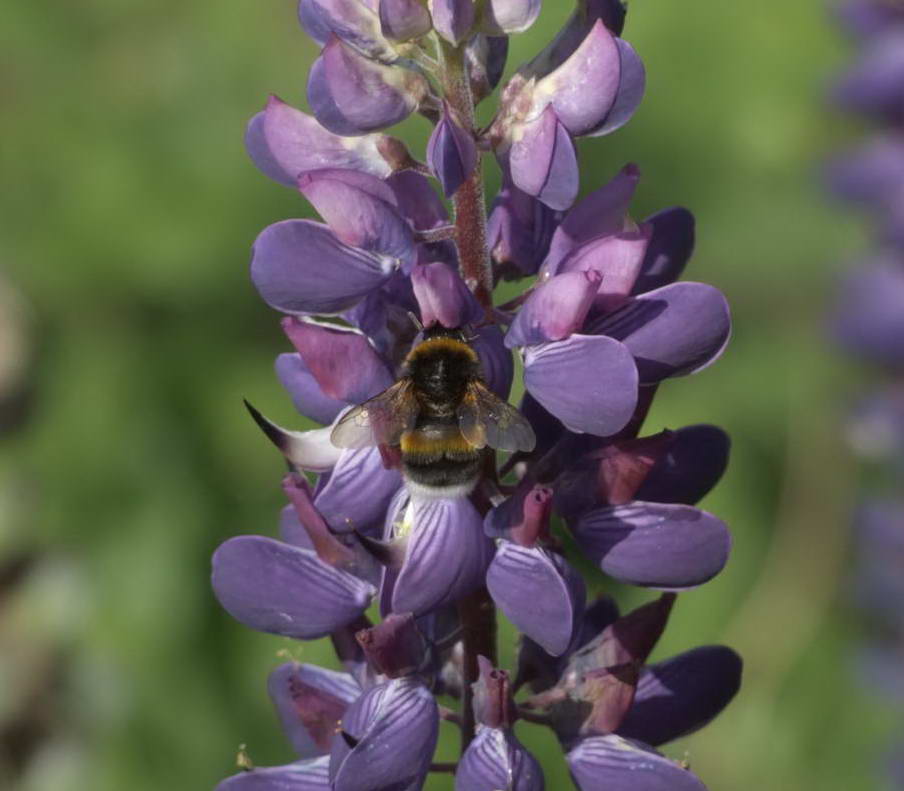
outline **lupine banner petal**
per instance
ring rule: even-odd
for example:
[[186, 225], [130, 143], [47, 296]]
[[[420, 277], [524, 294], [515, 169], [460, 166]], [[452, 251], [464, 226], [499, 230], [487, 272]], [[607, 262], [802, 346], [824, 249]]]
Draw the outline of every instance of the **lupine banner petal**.
[[427, 149], [427, 160], [433, 172], [442, 186], [446, 197], [451, 197], [475, 169], [478, 159], [478, 153], [473, 137], [462, 128], [451, 115], [448, 106], [445, 105], [442, 117], [429, 138]]
[[632, 293], [639, 294], [668, 285], [679, 278], [692, 254], [695, 241], [695, 219], [691, 212], [681, 207], [673, 207], [659, 212], [644, 220], [644, 224], [652, 226], [652, 232], [641, 269]]
[[571, 528], [580, 548], [607, 574], [624, 583], [666, 590], [678, 590], [698, 586], [715, 576], [726, 565], [731, 545], [731, 537], [724, 523], [709, 513], [688, 506], [638, 502], [625, 505], [595, 509], [584, 514]]
[[626, 124], [636, 111], [643, 97], [646, 84], [645, 68], [638, 54], [629, 43], [616, 37], [620, 65], [619, 86], [613, 103], [604, 117], [587, 134], [594, 137], [610, 134]]
[[335, 314], [352, 307], [362, 298], [387, 282], [398, 263], [344, 244], [337, 239], [327, 226], [308, 220], [285, 220], [267, 227], [256, 239], [253, 248], [251, 266], [251, 277], [262, 298], [274, 309], [291, 314]]
[[628, 422], [636, 406], [638, 377], [633, 358], [625, 346], [612, 338], [574, 334], [565, 340], [526, 348], [524, 355], [525, 369], [524, 375], [525, 387], [536, 400], [572, 431], [607, 436], [616, 433]]
[[298, 353], [279, 354], [275, 362], [275, 371], [281, 383], [288, 393], [297, 411], [301, 414], [321, 424], [330, 424], [349, 403], [328, 397], [324, 393]]
[[524, 32], [534, 23], [541, 10], [541, 0], [488, 0], [484, 6], [484, 14], [481, 20], [481, 28], [486, 32], [500, 35]]
[[330, 791], [329, 772], [329, 756], [324, 756], [315, 759], [299, 761], [285, 766], [265, 767], [257, 767], [249, 771], [243, 771], [224, 780], [217, 785], [215, 791]]
[[253, 629], [299, 639], [313, 639], [325, 636], [358, 617], [368, 606], [375, 590], [371, 585], [345, 572], [326, 565], [313, 552], [260, 536], [239, 536], [226, 540], [215, 552], [213, 558], [212, 584], [216, 595], [222, 606], [237, 620]]
[[556, 112], [550, 103], [538, 118], [524, 125], [519, 136], [511, 147], [508, 157], [512, 180], [517, 187], [526, 193], [534, 196], [552, 209], [563, 210], [572, 205], [578, 193], [579, 179], [576, 150], [568, 132], [556, 116]]
[[473, 740], [460, 758], [455, 776], [455, 791], [498, 791], [503, 788], [509, 791], [544, 791], [544, 781], [542, 769], [536, 760], [508, 729], [481, 727]]

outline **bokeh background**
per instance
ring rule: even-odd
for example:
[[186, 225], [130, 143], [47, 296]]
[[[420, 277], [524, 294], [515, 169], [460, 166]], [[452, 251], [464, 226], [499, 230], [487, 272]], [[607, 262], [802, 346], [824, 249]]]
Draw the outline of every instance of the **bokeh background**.
[[[302, 426], [272, 373], [272, 360], [288, 345], [247, 279], [249, 244], [264, 225], [309, 211], [302, 198], [260, 176], [242, 151], [243, 125], [271, 92], [303, 106], [304, 79], [316, 51], [297, 26], [292, 0], [83, 0], [73, 3], [25, 0], [0, 5], [0, 171], [0, 376], [3, 442], [0, 487], [0, 787], [24, 791], [201, 791], [232, 771], [240, 742], [259, 766], [291, 759], [265, 694], [265, 676], [283, 651], [308, 661], [327, 661], [327, 648], [252, 633], [221, 612], [208, 588], [209, 556], [218, 542], [236, 533], [275, 531], [282, 463], [241, 408], [245, 396], [282, 424]], [[729, 296], [736, 322], [733, 343], [717, 366], [661, 388], [649, 429], [712, 421], [734, 439], [730, 471], [703, 506], [728, 520], [736, 540], [730, 565], [714, 582], [681, 597], [657, 656], [716, 641], [730, 644], [746, 658], [744, 687], [727, 712], [701, 733], [668, 747], [716, 789], [880, 789], [881, 759], [894, 717], [854, 679], [852, 653], [859, 629], [850, 596], [848, 520], [857, 480], [837, 429], [842, 408], [858, 390], [859, 369], [835, 356], [827, 345], [822, 321], [836, 271], [864, 243], [859, 220], [831, 207], [819, 190], [819, 160], [859, 131], [825, 108], [826, 81], [851, 53], [821, 0], [734, 3], [706, 0], [671, 3], [632, 0], [625, 34], [647, 62], [647, 97], [630, 125], [612, 136], [580, 145], [584, 190], [599, 186], [630, 160], [644, 172], [634, 211], [639, 218], [668, 205], [685, 204], [697, 215], [699, 246], [685, 277], [714, 283]], [[550, 0], [531, 32], [514, 38], [510, 69], [545, 42], [570, 11], [570, 3]], [[528, 727], [519, 732], [543, 755], [550, 791], [571, 787], [551, 738]], [[421, 152], [427, 123], [413, 120], [401, 129]], [[617, 590], [626, 606], [645, 597]], [[508, 632], [502, 656], [512, 658], [513, 644]]]

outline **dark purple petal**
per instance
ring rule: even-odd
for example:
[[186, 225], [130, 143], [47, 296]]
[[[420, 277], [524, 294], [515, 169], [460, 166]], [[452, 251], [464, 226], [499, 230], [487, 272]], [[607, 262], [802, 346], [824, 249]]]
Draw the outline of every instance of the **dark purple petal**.
[[335, 134], [353, 136], [390, 126], [403, 120], [414, 111], [429, 89], [425, 79], [414, 71], [396, 66], [387, 66], [368, 59], [334, 36], [327, 43], [320, 56], [311, 67], [307, 88], [308, 100], [317, 120], [327, 129]]
[[646, 83], [645, 68], [639, 56], [630, 44], [622, 39], [615, 38], [620, 61], [619, 85], [614, 101], [608, 112], [600, 122], [587, 134], [595, 137], [612, 133], [628, 122], [637, 109], [643, 97]]
[[455, 791], [498, 791], [503, 788], [512, 791], [544, 791], [544, 780], [542, 770], [538, 762], [515, 737], [509, 729], [482, 727], [459, 760], [455, 778]]
[[503, 538], [523, 547], [534, 547], [539, 541], [548, 542], [550, 538], [550, 524], [553, 491], [547, 487], [534, 483], [527, 476], [521, 480], [512, 496], [490, 510], [484, 517], [484, 531], [490, 538]]
[[557, 272], [559, 264], [571, 250], [579, 244], [594, 238], [624, 231], [628, 208], [640, 178], [640, 171], [636, 165], [630, 164], [624, 167], [612, 181], [581, 199], [566, 215], [553, 235], [547, 256], [543, 265], [544, 271]]
[[483, 313], [481, 307], [463, 281], [457, 271], [443, 263], [433, 263], [415, 266], [411, 274], [412, 285], [420, 310], [420, 318], [424, 327], [431, 327], [437, 324], [447, 328], [456, 328], [479, 320]]
[[306, 758], [329, 753], [336, 727], [346, 709], [361, 693], [360, 686], [350, 675], [307, 664], [291, 662], [275, 668], [268, 678], [268, 691], [285, 733], [297, 755], [302, 758]]
[[241, 772], [226, 779], [217, 785], [215, 791], [330, 791], [329, 774], [329, 759], [327, 755], [316, 759], [300, 761], [283, 766], [263, 767]]
[[[398, 56], [383, 36], [376, 0], [319, 0], [309, 0], [310, 4], [316, 11], [319, 17], [318, 32], [324, 27], [331, 33], [368, 57], [376, 60], [389, 61], [394, 59]], [[326, 40], [319, 43], [328, 43], [329, 35]]]
[[695, 221], [692, 213], [681, 207], [673, 207], [659, 212], [646, 219], [643, 224], [652, 226], [652, 236], [646, 251], [640, 273], [635, 283], [632, 294], [640, 294], [670, 284], [679, 278], [692, 254], [695, 241]]
[[316, 0], [299, 0], [297, 11], [299, 21], [302, 27], [312, 39], [322, 46], [330, 36], [332, 32], [327, 20], [324, 17]]
[[480, 359], [482, 376], [490, 390], [504, 400], [508, 399], [514, 375], [514, 364], [511, 351], [505, 347], [502, 332], [496, 324], [483, 326], [473, 330], [473, 339], [470, 343]]
[[506, 347], [526, 346], [564, 339], [581, 328], [600, 287], [601, 275], [596, 270], [570, 272], [548, 279], [537, 286], [519, 310], [505, 337]]
[[356, 247], [409, 264], [414, 261], [414, 244], [411, 229], [395, 207], [395, 193], [386, 183], [369, 174], [352, 170], [331, 169], [306, 172], [298, 180], [299, 189], [318, 211], [341, 242]]
[[545, 257], [559, 214], [541, 202], [515, 187], [507, 177], [495, 200], [489, 217], [487, 234], [488, 244], [494, 262], [502, 267], [502, 275], [519, 277], [534, 274]]
[[319, 385], [298, 353], [293, 354], [281, 354], [276, 358], [275, 369], [280, 382], [289, 394], [296, 409], [303, 415], [322, 424], [330, 424], [347, 404], [346, 402], [331, 398], [323, 393]]
[[475, 14], [473, 0], [428, 0], [428, 5], [433, 21], [433, 26], [440, 35], [452, 44], [457, 45], [463, 40], [474, 24]]
[[706, 791], [705, 787], [696, 776], [676, 762], [664, 757], [642, 744], [630, 741], [614, 734], [586, 739], [569, 752], [566, 757], [572, 777], [581, 791]]
[[487, 573], [486, 583], [492, 597], [510, 621], [522, 632], [540, 645], [551, 655], [558, 656], [564, 653], [570, 645], [583, 610], [586, 592], [582, 578], [563, 557], [539, 547], [527, 548], [508, 541], [501, 541]]
[[416, 230], [425, 230], [448, 224], [448, 216], [445, 206], [427, 178], [421, 174], [410, 170], [396, 172], [385, 181], [394, 192], [398, 208]]
[[653, 384], [665, 378], [695, 373], [713, 363], [725, 349], [730, 335], [731, 323], [728, 302], [719, 290], [707, 284], [690, 282], [679, 282], [660, 288], [637, 297], [617, 311], [591, 323], [586, 330], [590, 333], [606, 335], [623, 342], [636, 359], [641, 384]]
[[325, 565], [313, 551], [293, 547], [275, 540], [258, 536], [239, 536], [226, 541], [214, 552], [212, 580], [213, 589], [222, 606], [238, 621], [256, 630], [301, 639], [314, 639], [325, 636], [358, 617], [368, 606], [375, 590], [370, 584], [341, 570]]
[[430, 16], [425, 7], [417, 0], [379, 0], [379, 16], [382, 33], [385, 37], [393, 41], [405, 41], [422, 36], [429, 32], [431, 28], [431, 21]]
[[693, 505], [700, 501], [717, 483], [727, 467], [730, 448], [730, 437], [718, 427], [702, 424], [683, 428], [674, 432], [672, 440], [665, 453], [655, 464], [636, 493], [636, 500]]
[[839, 81], [835, 89], [835, 99], [846, 109], [893, 121], [901, 119], [904, 105], [904, 31], [899, 27], [893, 27], [870, 40], [863, 49], [857, 62], [849, 68]]
[[841, 286], [840, 293], [841, 304], [837, 308], [834, 324], [835, 335], [847, 349], [876, 363], [894, 368], [904, 367], [904, 267], [897, 260], [880, 260], [859, 266], [846, 276]]
[[333, 791], [380, 791], [397, 788], [401, 791], [409, 784], [421, 782], [429, 769], [438, 736], [438, 710], [433, 694], [422, 684], [409, 676], [386, 682], [370, 689], [353, 704], [342, 721], [342, 733], [336, 733], [330, 768]]
[[534, 23], [541, 9], [541, 0], [488, 0], [485, 4], [483, 17], [481, 21], [481, 28], [487, 32], [499, 35], [524, 32]]
[[468, 41], [465, 50], [465, 58], [471, 85], [472, 94], [475, 104], [488, 96], [495, 88], [503, 74], [508, 52], [508, 36], [488, 36], [481, 34], [477, 34]]
[[472, 135], [465, 131], [450, 114], [448, 105], [444, 105], [443, 115], [430, 136], [427, 147], [427, 161], [432, 171], [441, 184], [446, 197], [451, 197], [475, 169], [478, 159], [477, 149]]
[[702, 584], [720, 572], [727, 561], [731, 545], [731, 537], [724, 523], [712, 515], [689, 506], [635, 502], [627, 505], [596, 509], [585, 514], [571, 527], [579, 546], [607, 574], [625, 583], [667, 590], [678, 590]]
[[530, 347], [525, 350], [524, 385], [537, 401], [562, 422], [569, 430], [607, 436], [614, 434], [624, 426], [632, 416], [637, 399], [637, 370], [631, 355], [626, 347], [617, 341], [599, 336], [573, 335], [566, 340]]
[[420, 615], [457, 600], [480, 587], [483, 583], [492, 552], [491, 542], [484, 536], [481, 517], [467, 498], [452, 499], [414, 500], [410, 508], [411, 523], [404, 564], [396, 580], [392, 596], [392, 611], [397, 612], [413, 612]]
[[365, 335], [356, 330], [336, 325], [329, 325], [287, 316], [281, 323], [283, 330], [304, 361], [306, 369], [312, 374], [326, 397], [350, 404], [359, 404], [383, 391], [393, 383], [394, 378], [385, 362], [377, 353]]
[[697, 648], [644, 669], [639, 680], [633, 706], [617, 730], [620, 735], [657, 746], [689, 734], [703, 727], [720, 713], [736, 694], [741, 682], [742, 660], [732, 649], [722, 646], [707, 646]]
[[833, 4], [833, 10], [844, 26], [857, 35], [865, 37], [871, 36], [884, 30], [897, 19], [904, 17], [904, 8], [882, 0], [845, 0], [844, 2]]
[[363, 297], [379, 288], [390, 278], [399, 262], [342, 244], [325, 225], [307, 220], [285, 220], [269, 226], [256, 238], [253, 248], [251, 266], [251, 278], [262, 297], [270, 306], [284, 313], [303, 314], [307, 313], [334, 314], [352, 307]]
[[576, 151], [567, 129], [558, 119], [551, 103], [538, 118], [524, 125], [520, 136], [512, 146], [508, 156], [512, 179], [517, 188], [537, 198], [552, 209], [563, 210], [572, 205], [578, 193], [579, 179]]

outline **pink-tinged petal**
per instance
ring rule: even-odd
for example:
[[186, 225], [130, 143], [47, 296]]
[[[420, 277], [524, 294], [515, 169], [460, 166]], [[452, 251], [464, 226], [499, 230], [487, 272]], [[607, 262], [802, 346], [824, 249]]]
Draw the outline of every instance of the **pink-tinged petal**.
[[212, 586], [219, 602], [237, 620], [255, 630], [301, 639], [315, 639], [329, 634], [362, 614], [376, 591], [370, 584], [341, 570], [325, 565], [312, 551], [298, 548], [261, 536], [240, 536], [225, 541], [215, 552], [213, 558]]
[[412, 286], [420, 309], [420, 318], [424, 327], [431, 327], [437, 324], [447, 328], [457, 328], [479, 320], [482, 315], [482, 309], [456, 270], [443, 263], [432, 263], [415, 266], [411, 273]]
[[548, 103], [552, 104], [560, 121], [572, 136], [579, 136], [591, 132], [605, 120], [614, 106], [619, 92], [621, 73], [621, 57], [617, 40], [599, 19], [581, 44], [569, 58], [551, 73], [538, 80], [533, 92], [533, 105], [536, 111]]
[[307, 88], [308, 101], [317, 119], [326, 129], [339, 135], [359, 135], [396, 124], [416, 110], [420, 102], [428, 93], [429, 87], [424, 77], [412, 70], [397, 66], [387, 66], [366, 58], [334, 36], [327, 43], [320, 56], [311, 67]]
[[600, 123], [587, 133], [590, 137], [602, 136], [615, 131], [628, 122], [637, 109], [643, 97], [646, 83], [645, 68], [639, 56], [630, 44], [622, 39], [616, 38], [620, 62], [619, 85], [615, 99], [610, 109]]
[[395, 41], [406, 41], [427, 34], [431, 28], [431, 21], [430, 16], [425, 7], [417, 0], [379, 0], [379, 16], [382, 33], [386, 38]]
[[277, 377], [290, 396], [295, 407], [299, 413], [319, 423], [327, 425], [332, 423], [341, 410], [347, 406], [348, 402], [335, 399], [324, 394], [316, 379], [307, 367], [300, 354], [280, 354], [276, 359], [275, 366]]
[[727, 562], [731, 547], [731, 536], [724, 523], [709, 513], [684, 505], [648, 503], [638, 501], [626, 505], [594, 509], [584, 514], [572, 526], [572, 531], [581, 549], [607, 574], [624, 583], [665, 590], [679, 590], [695, 587], [707, 581], [720, 572]]
[[695, 219], [691, 212], [681, 207], [673, 207], [659, 212], [646, 219], [643, 224], [652, 226], [652, 234], [639, 275], [631, 293], [640, 294], [670, 284], [679, 278], [692, 254], [695, 242]]
[[422, 683], [410, 676], [385, 682], [368, 690], [351, 707], [342, 721], [342, 731], [335, 736], [330, 768], [333, 791], [381, 791], [385, 789], [419, 789], [428, 771], [437, 742], [439, 718], [435, 697]]
[[733, 698], [740, 687], [743, 661], [732, 649], [722, 646], [706, 646], [697, 648], [645, 668], [640, 677], [633, 706], [618, 728], [620, 735], [657, 746], [682, 737], [703, 727], [717, 716]]
[[573, 780], [581, 791], [706, 791], [705, 787], [697, 777], [681, 765], [657, 753], [642, 743], [634, 742], [613, 734], [585, 739], [569, 752], [566, 757]]
[[335, 325], [320, 324], [308, 319], [286, 317], [281, 322], [282, 328], [304, 362], [305, 366], [317, 382], [323, 394], [329, 398], [349, 404], [360, 404], [388, 388], [395, 381], [391, 371], [364, 334], [356, 330]]
[[446, 197], [451, 197], [474, 170], [478, 161], [478, 152], [472, 135], [462, 128], [452, 116], [446, 104], [441, 118], [430, 136], [427, 147], [427, 161], [432, 171], [441, 184]]
[[415, 254], [413, 237], [410, 226], [400, 215], [394, 204], [395, 196], [391, 188], [383, 181], [366, 173], [349, 170], [320, 170], [301, 174], [298, 183], [299, 189], [318, 211], [342, 243], [396, 260], [401, 264], [413, 264]]
[[360, 685], [349, 674], [333, 671], [313, 665], [291, 662], [279, 666], [270, 673], [267, 684], [268, 692], [280, 720], [283, 730], [299, 758], [308, 758], [329, 753], [336, 728], [346, 709], [361, 693]]
[[731, 328], [730, 312], [725, 296], [717, 289], [704, 283], [678, 282], [633, 298], [622, 308], [591, 323], [587, 331], [593, 334], [603, 334], [621, 341], [636, 358], [641, 384], [653, 384], [667, 378], [695, 373], [709, 366], [722, 354], [729, 340]]
[[552, 209], [563, 210], [571, 206], [577, 196], [579, 184], [579, 177], [576, 152], [569, 133], [557, 117], [552, 105], [548, 105], [539, 117], [523, 126], [520, 135], [513, 144], [509, 153], [509, 164], [512, 179], [516, 187], [528, 194], [534, 196]]
[[283, 766], [267, 767], [260, 767], [247, 771], [243, 771], [224, 780], [216, 786], [215, 791], [330, 791], [329, 774], [329, 756], [324, 756], [315, 759], [305, 760]]
[[475, 13], [473, 0], [428, 0], [428, 5], [433, 21], [433, 27], [442, 37], [454, 45], [458, 45], [466, 36], [474, 24]]
[[503, 400], [508, 400], [514, 376], [514, 363], [511, 351], [505, 347], [501, 330], [497, 325], [486, 325], [473, 330], [473, 338], [470, 343], [480, 359], [481, 367], [481, 374], [489, 389]]
[[618, 173], [613, 180], [580, 200], [566, 215], [554, 233], [542, 271], [556, 272], [560, 263], [574, 247], [593, 238], [618, 233], [624, 230], [628, 207], [641, 177], [637, 165], [628, 164]]
[[417, 500], [412, 502], [411, 527], [408, 535], [405, 560], [394, 586], [392, 597], [392, 612], [410, 612], [421, 615], [458, 600], [483, 585], [492, 552], [491, 542], [484, 535], [480, 516], [468, 498]]
[[344, 451], [326, 481], [317, 491], [314, 503], [332, 529], [338, 532], [356, 531], [371, 535], [382, 526], [389, 503], [402, 484], [401, 476], [397, 469], [385, 469], [379, 448], [371, 447]]
[[394, 192], [398, 208], [416, 230], [426, 230], [448, 224], [448, 214], [442, 201], [426, 176], [411, 170], [396, 172], [385, 181]]
[[572, 335], [568, 339], [527, 348], [525, 352], [525, 386], [534, 398], [571, 431], [606, 436], [614, 434], [626, 425], [633, 413], [637, 400], [638, 374], [633, 358], [626, 347], [613, 339], [600, 336]]
[[536, 21], [541, 9], [541, 0], [489, 0], [485, 4], [481, 21], [481, 29], [492, 34], [500, 35], [524, 32]]
[[251, 277], [262, 298], [274, 309], [291, 314], [334, 314], [349, 308], [388, 281], [398, 265], [398, 261], [345, 245], [324, 225], [306, 220], [285, 220], [269, 226], [256, 238], [252, 252]]
[[537, 761], [516, 738], [511, 730], [485, 727], [480, 729], [459, 760], [455, 776], [455, 791], [498, 791], [503, 788], [512, 791], [544, 791], [544, 781], [542, 769]]
[[296, 188], [298, 175], [306, 171], [327, 168], [345, 168], [356, 169], [383, 179], [401, 165], [403, 143], [385, 135], [372, 134], [355, 137], [341, 137], [326, 130], [311, 116], [285, 103], [275, 96], [270, 96], [264, 111], [254, 116], [249, 123], [245, 139], [246, 147], [252, 160], [269, 177], [289, 187]]
[[305, 471], [322, 473], [331, 470], [338, 462], [341, 457], [342, 451], [334, 446], [330, 440], [330, 427], [302, 432], [290, 431], [272, 422], [246, 401], [245, 404], [255, 422], [268, 438], [294, 467]]
[[508, 541], [502, 541], [487, 572], [486, 584], [495, 602], [514, 625], [553, 656], [560, 656], [568, 649], [576, 632], [584, 606], [586, 593], [582, 578], [563, 557], [537, 546], [531, 548], [523, 547]]
[[584, 271], [578, 270], [550, 278], [537, 286], [519, 310], [505, 337], [505, 343], [508, 348], [528, 346], [565, 339], [581, 327], [601, 287], [601, 275], [595, 270]]

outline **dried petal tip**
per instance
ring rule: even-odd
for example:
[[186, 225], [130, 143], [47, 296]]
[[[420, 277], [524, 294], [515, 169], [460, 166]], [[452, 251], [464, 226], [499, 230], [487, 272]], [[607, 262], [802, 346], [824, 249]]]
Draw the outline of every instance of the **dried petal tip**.
[[285, 429], [272, 422], [258, 411], [258, 410], [245, 399], [244, 404], [254, 420], [264, 433], [294, 467], [313, 472], [327, 472], [337, 464], [342, 452], [333, 446], [329, 439], [330, 429], [320, 429], [304, 432], [296, 432]]
[[441, 183], [445, 195], [450, 198], [475, 169], [478, 158], [476, 145], [472, 136], [458, 124], [451, 114], [447, 104], [445, 105], [442, 117], [430, 136], [427, 148], [427, 160], [433, 173]]
[[511, 728], [516, 718], [516, 710], [512, 699], [508, 673], [500, 669], [495, 669], [489, 659], [483, 656], [478, 656], [479, 678], [472, 686], [474, 694], [473, 702], [476, 721], [491, 728]]
[[359, 631], [355, 636], [371, 665], [377, 673], [393, 678], [397, 678], [414, 674], [423, 664], [426, 648], [423, 638], [417, 627], [412, 612], [402, 614], [390, 614], [377, 626]]

